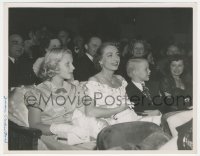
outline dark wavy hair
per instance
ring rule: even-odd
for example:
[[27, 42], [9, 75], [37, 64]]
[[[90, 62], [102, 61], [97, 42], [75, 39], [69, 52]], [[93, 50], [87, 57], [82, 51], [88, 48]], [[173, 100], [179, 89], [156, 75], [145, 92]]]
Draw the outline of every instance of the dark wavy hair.
[[184, 75], [187, 63], [186, 60], [183, 55], [180, 55], [176, 54], [178, 55], [173, 55], [168, 57], [168, 61], [165, 70], [166, 68], [166, 73], [170, 75], [171, 75], [170, 66], [173, 61], [177, 61], [182, 60], [184, 65], [184, 69], [182, 75]]
[[95, 67], [98, 71], [101, 71], [102, 68], [99, 62], [101, 60], [104, 53], [104, 49], [108, 46], [113, 46], [117, 48], [118, 49], [116, 42], [104, 42], [99, 48], [96, 53], [94, 57], [94, 60], [93, 60]]

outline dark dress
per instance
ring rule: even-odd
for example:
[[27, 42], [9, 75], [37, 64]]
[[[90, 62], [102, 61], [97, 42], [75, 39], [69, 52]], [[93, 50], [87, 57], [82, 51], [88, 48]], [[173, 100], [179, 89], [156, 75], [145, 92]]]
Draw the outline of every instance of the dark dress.
[[[191, 81], [187, 80], [184, 78], [182, 78], [182, 80], [185, 86], [185, 89], [181, 89], [176, 87], [175, 81], [171, 75], [166, 77], [162, 79], [161, 79], [159, 87], [161, 93], [164, 98], [165, 105], [169, 107], [165, 107], [169, 110], [165, 110], [168, 112], [173, 111], [184, 110], [188, 107], [192, 105], [192, 85]], [[165, 92], [166, 92], [172, 95], [171, 97], [167, 97], [165, 96]]]

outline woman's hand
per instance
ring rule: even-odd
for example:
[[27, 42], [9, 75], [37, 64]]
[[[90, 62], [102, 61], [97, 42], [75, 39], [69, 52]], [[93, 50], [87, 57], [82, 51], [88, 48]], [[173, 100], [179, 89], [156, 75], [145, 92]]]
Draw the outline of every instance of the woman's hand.
[[161, 115], [161, 112], [158, 110], [145, 110], [142, 114], [142, 115], [147, 116], [157, 116]]
[[128, 109], [129, 107], [127, 103], [123, 103], [118, 107], [121, 108], [122, 111]]

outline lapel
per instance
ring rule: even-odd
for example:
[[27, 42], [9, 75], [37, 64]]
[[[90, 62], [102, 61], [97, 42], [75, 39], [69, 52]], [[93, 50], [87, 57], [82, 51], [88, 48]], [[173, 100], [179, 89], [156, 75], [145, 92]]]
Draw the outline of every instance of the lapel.
[[89, 63], [87, 64], [94, 64], [93, 61], [91, 61], [89, 57], [85, 54], [85, 61]]
[[[140, 95], [140, 96], [144, 95], [145, 96], [139, 88], [131, 81], [131, 87], [133, 90], [133, 94], [136, 94]], [[134, 92], [135, 92], [136, 93], [134, 93]]]
[[[150, 101], [140, 89], [131, 81], [131, 85], [132, 91], [131, 90], [132, 93], [130, 94], [136, 95], [141, 98], [141, 97], [145, 97], [144, 101], [146, 101], [145, 104], [148, 100], [148, 103], [153, 101]], [[151, 95], [151, 92], [150, 93]]]

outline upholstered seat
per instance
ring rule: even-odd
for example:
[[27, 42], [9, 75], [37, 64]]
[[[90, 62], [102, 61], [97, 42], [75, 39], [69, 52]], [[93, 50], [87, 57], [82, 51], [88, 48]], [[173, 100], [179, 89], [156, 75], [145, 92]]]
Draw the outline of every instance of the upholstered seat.
[[99, 134], [97, 140], [97, 149], [102, 150], [112, 149], [131, 150], [156, 150], [170, 140], [170, 136], [164, 133], [161, 128], [157, 125], [149, 122], [136, 121], [134, 122], [122, 123], [110, 126], [103, 129]]

